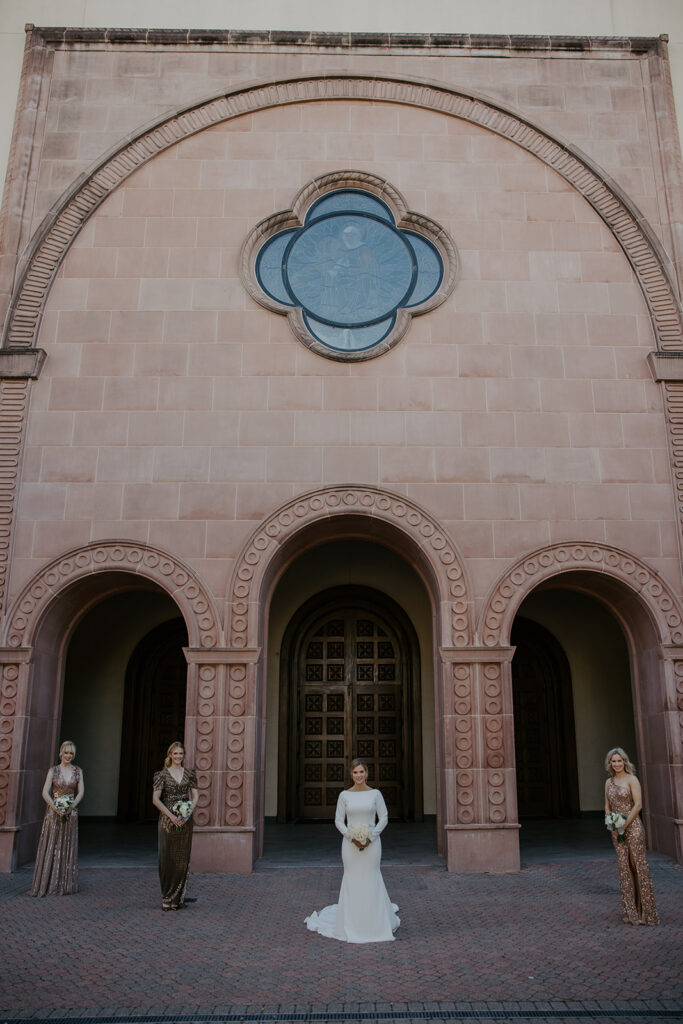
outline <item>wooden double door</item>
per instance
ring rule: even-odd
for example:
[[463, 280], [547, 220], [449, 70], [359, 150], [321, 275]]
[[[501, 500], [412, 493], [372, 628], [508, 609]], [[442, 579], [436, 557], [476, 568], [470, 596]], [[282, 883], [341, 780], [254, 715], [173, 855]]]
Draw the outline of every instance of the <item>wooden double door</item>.
[[280, 820], [327, 821], [333, 818], [339, 793], [350, 785], [349, 775], [351, 759], [359, 756], [368, 764], [370, 784], [381, 790], [392, 819], [413, 819], [422, 813], [419, 744], [419, 691], [415, 652], [404, 617], [377, 597], [369, 600], [366, 592], [342, 593], [317, 602], [317, 613], [309, 608], [298, 620], [290, 647], [286, 697], [287, 715], [280, 739], [285, 741], [288, 785]]

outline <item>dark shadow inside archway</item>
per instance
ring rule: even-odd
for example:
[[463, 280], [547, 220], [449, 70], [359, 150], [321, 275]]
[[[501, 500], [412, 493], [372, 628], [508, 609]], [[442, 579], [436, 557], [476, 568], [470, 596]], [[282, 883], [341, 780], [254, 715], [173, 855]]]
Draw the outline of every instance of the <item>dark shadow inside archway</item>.
[[351, 537], [321, 543], [302, 552], [285, 570], [273, 592], [269, 617], [266, 754], [265, 837], [260, 869], [307, 864], [338, 863], [341, 838], [333, 823], [337, 795], [349, 782], [350, 758], [360, 755], [370, 762], [374, 784], [382, 790], [389, 805], [390, 823], [383, 837], [383, 856], [385, 863], [444, 863], [436, 852], [435, 722], [433, 670], [433, 618], [428, 592], [418, 573], [401, 554], [374, 540]]
[[604, 754], [613, 746], [623, 746], [638, 758], [631, 668], [627, 643], [622, 626], [606, 605], [589, 594], [555, 584], [535, 591], [522, 604], [512, 627], [511, 642], [516, 647], [512, 670], [518, 810], [520, 825], [521, 866], [560, 859], [599, 859], [613, 854], [603, 823]]

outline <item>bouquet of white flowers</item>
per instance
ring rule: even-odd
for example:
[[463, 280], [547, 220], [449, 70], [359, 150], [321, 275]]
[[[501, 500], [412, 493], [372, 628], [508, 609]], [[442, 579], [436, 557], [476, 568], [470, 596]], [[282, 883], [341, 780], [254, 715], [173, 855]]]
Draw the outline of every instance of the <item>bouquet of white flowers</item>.
[[352, 842], [356, 841], [365, 844], [370, 840], [371, 831], [369, 827], [364, 825], [350, 826], [346, 834], [348, 839]]
[[624, 833], [627, 817], [621, 813], [617, 812], [612, 812], [605, 815], [605, 825], [608, 830], [617, 832], [617, 842], [624, 842], [626, 838]]
[[65, 821], [75, 804], [73, 797], [67, 794], [58, 796], [53, 800], [58, 813], [63, 820]]
[[[186, 799], [182, 799], [175, 802], [172, 807], [172, 810], [175, 815], [183, 818], [185, 824], [192, 814], [192, 802]], [[178, 829], [184, 826], [176, 826]]]

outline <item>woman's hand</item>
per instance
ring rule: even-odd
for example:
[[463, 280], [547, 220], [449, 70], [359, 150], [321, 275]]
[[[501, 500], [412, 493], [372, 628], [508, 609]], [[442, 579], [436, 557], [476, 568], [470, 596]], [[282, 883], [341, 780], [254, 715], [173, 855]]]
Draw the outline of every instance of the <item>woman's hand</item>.
[[369, 839], [363, 842], [357, 839], [352, 839], [352, 843], [357, 846], [358, 849], [362, 851], [371, 843]]
[[184, 824], [186, 819], [179, 815], [174, 815], [170, 814], [169, 817], [172, 822], [176, 827], [180, 827]]

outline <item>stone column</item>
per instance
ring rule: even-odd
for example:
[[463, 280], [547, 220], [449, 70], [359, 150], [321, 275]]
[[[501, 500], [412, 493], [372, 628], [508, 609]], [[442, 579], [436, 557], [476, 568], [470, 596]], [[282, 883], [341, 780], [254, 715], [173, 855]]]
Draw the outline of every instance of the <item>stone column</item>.
[[514, 729], [510, 664], [515, 648], [441, 648], [441, 657], [444, 664], [441, 777], [443, 828], [445, 832], [445, 853], [449, 870], [464, 872], [502, 872], [519, 870], [519, 849], [514, 761]]
[[668, 804], [673, 825], [673, 836], [666, 834], [671, 827], [665, 816], [660, 822], [650, 814], [648, 808], [652, 796], [646, 791], [645, 817], [651, 845], [670, 854], [679, 862], [683, 861], [683, 647], [669, 645], [662, 647], [665, 676], [665, 706], [662, 711], [661, 726], [648, 722], [650, 733], [661, 736], [661, 742], [654, 745], [650, 734], [650, 745], [661, 748], [661, 763], [648, 766], [648, 774], [652, 779], [652, 784], [667, 788], [669, 793], [664, 805]]
[[261, 744], [262, 723], [257, 692], [257, 674], [260, 651], [252, 649], [215, 648], [211, 649], [191, 648], [185, 651], [189, 667], [186, 729], [188, 762], [196, 767], [200, 794], [195, 816], [192, 861], [193, 870], [204, 872], [249, 872], [261, 850], [262, 816], [260, 812], [260, 795], [262, 787]]

